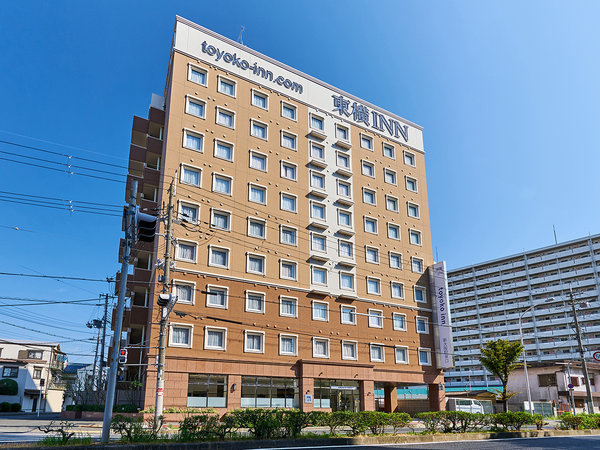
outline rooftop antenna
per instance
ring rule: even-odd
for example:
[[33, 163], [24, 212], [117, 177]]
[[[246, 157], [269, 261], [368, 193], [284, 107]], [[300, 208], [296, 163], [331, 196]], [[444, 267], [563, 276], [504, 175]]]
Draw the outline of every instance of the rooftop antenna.
[[555, 225], [553, 223], [553, 228], [555, 243], [556, 246], [557, 244], [557, 237]]
[[243, 45], [244, 45], [242, 36], [245, 29], [244, 25], [243, 27], [242, 25], [241, 30], [238, 37], [238, 42]]

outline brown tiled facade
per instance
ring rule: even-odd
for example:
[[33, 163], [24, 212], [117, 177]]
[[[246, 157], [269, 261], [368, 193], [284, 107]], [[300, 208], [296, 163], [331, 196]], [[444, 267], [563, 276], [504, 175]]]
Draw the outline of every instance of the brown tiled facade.
[[[164, 98], [154, 97], [148, 120], [134, 117], [129, 177], [139, 179], [138, 198], [143, 212], [164, 215], [170, 183], [174, 189], [172, 285], [179, 300], [169, 318], [164, 407], [212, 406], [221, 411], [247, 406], [286, 406], [309, 410], [397, 408], [397, 386], [429, 385], [429, 409], [443, 409], [443, 372], [437, 369], [427, 267], [433, 264], [423, 151], [381, 130], [348, 120], [354, 98], [338, 90], [332, 93], [350, 98], [347, 114], [323, 109], [268, 79], [252, 79], [211, 63], [202, 44], [194, 55], [180, 46], [176, 38], [173, 44]], [[154, 405], [159, 312], [155, 301], [164, 264], [165, 239], [159, 236], [153, 246], [136, 244], [134, 274], [130, 278], [131, 301], [125, 317], [131, 364], [150, 364], [127, 367], [127, 377], [141, 376], [145, 383], [145, 408]], [[250, 50], [178, 18], [175, 33], [206, 33], [220, 45], [237, 47], [239, 54]], [[282, 73], [299, 74], [280, 64]], [[165, 222], [161, 222], [159, 234], [165, 236]], [[410, 131], [422, 132], [412, 123]]]

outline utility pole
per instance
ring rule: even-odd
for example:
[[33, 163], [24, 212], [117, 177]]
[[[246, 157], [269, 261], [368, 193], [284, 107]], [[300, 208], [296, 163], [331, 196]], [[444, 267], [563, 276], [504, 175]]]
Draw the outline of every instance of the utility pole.
[[[166, 329], [168, 317], [174, 303], [171, 298], [166, 306], [160, 306], [160, 320], [159, 343], [157, 362], [157, 378], [155, 400], [154, 423], [155, 430], [159, 425], [160, 418], [163, 414], [164, 394], [164, 376], [166, 340]], [[172, 180], [169, 189], [169, 195], [166, 222], [166, 240], [164, 262], [164, 273], [162, 290], [163, 294], [169, 293], [170, 289], [170, 275], [172, 228], [173, 190], [173, 182]]]
[[118, 359], [120, 348], [125, 295], [127, 287], [127, 281], [131, 249], [135, 240], [135, 226], [136, 202], [138, 182], [134, 179], [132, 183], [131, 195], [128, 207], [126, 211], [125, 246], [121, 270], [121, 276], [117, 308], [117, 316], [115, 322], [112, 357], [107, 386], [103, 423], [102, 436], [102, 443], [108, 443], [110, 436], [110, 429], [115, 395], [118, 364]]
[[104, 312], [103, 321], [102, 341], [101, 348], [101, 352], [99, 370], [97, 385], [100, 386], [101, 382], [103, 378], [103, 370], [105, 366], [105, 347], [106, 333], [108, 306], [109, 294], [105, 294]]
[[588, 374], [587, 365], [585, 358], [585, 354], [582, 342], [581, 331], [577, 315], [576, 306], [573, 295], [572, 286], [569, 290], [570, 298], [570, 302], [572, 310], [577, 337], [582, 367], [582, 369], [586, 387], [588, 408], [588, 414], [594, 414], [594, 410], [593, 401], [590, 382]]

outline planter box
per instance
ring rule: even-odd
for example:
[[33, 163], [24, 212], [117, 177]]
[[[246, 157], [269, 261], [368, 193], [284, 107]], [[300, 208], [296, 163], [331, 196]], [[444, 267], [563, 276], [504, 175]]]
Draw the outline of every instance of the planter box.
[[[104, 413], [100, 411], [61, 411], [61, 418], [68, 420], [72, 420], [77, 419], [93, 421], [103, 421]], [[126, 417], [137, 417], [142, 415], [138, 413], [122, 413], [114, 412], [113, 417], [118, 414], [120, 414]]]
[[82, 415], [82, 411], [61, 411], [61, 418], [66, 420], [70, 420], [81, 419]]

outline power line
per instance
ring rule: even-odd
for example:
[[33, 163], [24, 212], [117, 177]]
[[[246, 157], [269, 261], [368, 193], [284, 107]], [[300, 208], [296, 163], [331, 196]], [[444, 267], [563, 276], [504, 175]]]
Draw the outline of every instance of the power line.
[[92, 214], [105, 216], [120, 217], [123, 215], [121, 214], [113, 214], [105, 212], [98, 211], [78, 210], [73, 210], [67, 206], [63, 207], [52, 205], [36, 203], [25, 201], [14, 200], [10, 199], [0, 198], [0, 201], [9, 203], [20, 204], [31, 206], [41, 207], [60, 210], [67, 211], [73, 213], [75, 212]]
[[[17, 325], [9, 322], [3, 321], [0, 320], [0, 324], [1, 323], [14, 327], [41, 334], [50, 335], [48, 336], [53, 336], [65, 339], [65, 337], [60, 335], [55, 334], [33, 329], [26, 327]], [[94, 338], [90, 338], [88, 339], [73, 339], [70, 341], [84, 342], [88, 342]]]
[[[0, 272], [0, 275], [11, 276], [31, 277], [36, 278], [46, 278], [57, 279], [75, 280], [79, 281], [100, 282], [106, 282], [108, 279], [96, 279], [81, 277], [58, 276], [48, 275], [26, 274], [20, 273]], [[112, 278], [111, 281], [115, 281]]]
[[53, 197], [42, 196], [29, 194], [5, 191], [0, 191], [0, 194], [6, 194], [16, 196], [27, 197], [31, 197], [41, 199], [53, 200], [65, 202], [70, 203], [78, 203], [94, 205], [105, 206], [122, 210], [123, 205], [119, 205], [103, 203], [75, 200], [64, 199]]

